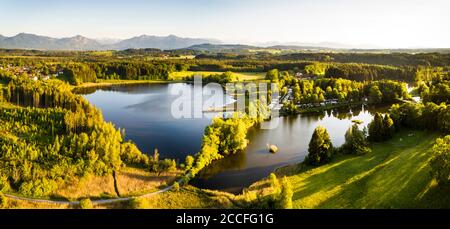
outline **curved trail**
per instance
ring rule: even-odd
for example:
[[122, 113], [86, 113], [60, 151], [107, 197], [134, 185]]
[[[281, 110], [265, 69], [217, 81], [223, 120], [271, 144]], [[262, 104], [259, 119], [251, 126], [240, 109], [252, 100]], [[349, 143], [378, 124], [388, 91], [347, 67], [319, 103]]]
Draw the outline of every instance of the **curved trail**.
[[[160, 194], [168, 191], [172, 189], [174, 185], [170, 185], [170, 186], [160, 190], [138, 196], [130, 197], [118, 198], [110, 199], [90, 200], [94, 204], [109, 204], [118, 202], [129, 201], [133, 199], [133, 198], [148, 197]], [[37, 203], [45, 203], [49, 204], [66, 205], [79, 205], [81, 201], [66, 201], [39, 199], [30, 198], [17, 196], [8, 194], [5, 193], [4, 195], [9, 198], [12, 199], [25, 201]]]

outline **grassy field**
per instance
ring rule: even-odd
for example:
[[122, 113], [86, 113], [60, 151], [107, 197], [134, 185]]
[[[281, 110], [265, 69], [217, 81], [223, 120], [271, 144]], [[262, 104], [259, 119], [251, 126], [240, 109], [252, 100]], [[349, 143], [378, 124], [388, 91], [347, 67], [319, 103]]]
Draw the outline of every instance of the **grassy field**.
[[[195, 74], [206, 75], [217, 74], [221, 74], [224, 72], [204, 71], [183, 71], [179, 72], [174, 72], [170, 73], [169, 78], [169, 79], [176, 80], [182, 80], [183, 78], [184, 77], [191, 76]], [[233, 72], [239, 79], [239, 81], [244, 81], [261, 80], [265, 78], [265, 73], [244, 72], [238, 72], [240, 73]]]
[[[181, 172], [168, 173], [161, 173], [158, 177], [158, 174], [149, 172], [142, 169], [127, 167], [122, 169], [117, 175], [117, 182], [119, 191], [122, 197], [134, 196], [157, 191], [167, 185], [172, 184]], [[114, 188], [114, 181], [112, 176], [88, 176], [61, 186], [55, 194], [56, 197], [60, 197], [64, 199], [75, 200], [82, 198], [100, 199], [105, 198], [117, 198]]]
[[[116, 85], [141, 84], [160, 83], [171, 83], [179, 81], [183, 81], [184, 77], [193, 75], [194, 74], [208, 75], [215, 74], [222, 74], [223, 72], [193, 71], [183, 71], [181, 72], [172, 72], [169, 76], [169, 80], [104, 80], [100, 79], [95, 82], [89, 82], [83, 83], [73, 87], [78, 88], [85, 88], [96, 87]], [[257, 73], [249, 72], [247, 73], [232, 73], [238, 76], [239, 81], [244, 81], [263, 80], [265, 77], [265, 73]]]
[[[198, 209], [205, 208], [210, 209], [227, 208], [231, 208], [233, 205], [231, 201], [234, 195], [226, 193], [199, 189], [191, 186], [187, 186], [177, 191], [170, 191], [157, 195], [145, 198], [141, 198], [141, 202], [142, 200], [146, 209]], [[127, 202], [123, 202], [115, 205], [116, 206], [109, 205], [103, 207], [110, 208], [125, 208], [129, 207]]]
[[329, 164], [315, 168], [303, 168], [299, 165], [281, 168], [277, 172], [277, 176], [287, 175], [294, 188], [293, 204], [295, 208], [431, 208], [450, 208], [450, 197], [448, 188], [437, 187], [435, 181], [430, 177], [428, 162], [431, 156], [429, 150], [439, 135], [435, 133], [415, 131], [404, 131], [399, 133], [392, 139], [386, 142], [371, 145], [372, 152], [363, 156], [340, 156]]

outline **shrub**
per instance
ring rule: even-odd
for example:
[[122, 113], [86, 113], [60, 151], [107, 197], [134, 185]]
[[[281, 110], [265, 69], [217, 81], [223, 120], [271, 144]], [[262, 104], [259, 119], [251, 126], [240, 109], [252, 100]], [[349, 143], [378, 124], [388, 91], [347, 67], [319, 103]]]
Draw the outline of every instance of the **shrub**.
[[91, 209], [93, 208], [93, 204], [89, 198], [85, 198], [85, 199], [80, 200], [80, 205], [81, 209]]
[[188, 155], [185, 160], [186, 169], [190, 169], [194, 164], [195, 158], [193, 156], [189, 155]]
[[275, 174], [273, 173], [272, 172], [269, 176], [269, 179], [271, 187], [277, 187], [279, 184], [278, 180]]
[[180, 190], [180, 186], [178, 182], [174, 182], [172, 188], [172, 190], [176, 192]]
[[149, 203], [147, 199], [143, 198], [133, 198], [130, 202], [129, 204], [131, 209], [144, 209], [149, 208]]
[[368, 147], [368, 143], [367, 140], [363, 131], [359, 129], [357, 124], [352, 125], [347, 131], [345, 135], [345, 142], [342, 148], [343, 152], [349, 154], [355, 154], [360, 155], [365, 154], [370, 152], [372, 150]]
[[433, 157], [430, 161], [431, 171], [432, 176], [434, 177], [440, 186], [449, 184], [450, 168], [450, 135], [445, 136], [447, 137], [437, 139], [435, 144], [431, 150]]
[[0, 175], [0, 192], [4, 191], [8, 191], [10, 189], [10, 185], [8, 179], [8, 177], [4, 175]]
[[291, 209], [292, 207], [292, 202], [293, 192], [291, 183], [290, 183], [286, 177], [283, 177], [282, 181], [281, 182], [281, 189], [278, 200], [278, 207], [282, 209]]
[[0, 208], [7, 208], [8, 206], [8, 199], [1, 191], [0, 193]]

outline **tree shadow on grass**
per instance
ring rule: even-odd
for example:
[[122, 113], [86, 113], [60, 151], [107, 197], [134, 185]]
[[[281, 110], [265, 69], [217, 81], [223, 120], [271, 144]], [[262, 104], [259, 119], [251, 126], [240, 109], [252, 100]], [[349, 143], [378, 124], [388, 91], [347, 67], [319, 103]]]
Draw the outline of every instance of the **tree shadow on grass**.
[[297, 187], [293, 199], [296, 206], [312, 208], [423, 208], [428, 206], [426, 202], [418, 203], [418, 196], [430, 181], [428, 162], [430, 157], [428, 151], [437, 135], [424, 132], [417, 132], [415, 137], [399, 141], [397, 137], [390, 141], [374, 145], [371, 153], [360, 157], [344, 158], [331, 163], [308, 171], [293, 178], [294, 187]]

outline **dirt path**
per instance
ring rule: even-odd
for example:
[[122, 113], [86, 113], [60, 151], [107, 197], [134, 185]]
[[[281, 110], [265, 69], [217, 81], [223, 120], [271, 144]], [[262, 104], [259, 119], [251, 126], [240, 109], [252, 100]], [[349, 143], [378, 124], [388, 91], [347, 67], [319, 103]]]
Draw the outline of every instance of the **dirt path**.
[[[170, 185], [170, 186], [160, 190], [138, 196], [121, 198], [108, 199], [92, 200], [91, 202], [94, 204], [108, 204], [132, 200], [133, 198], [148, 197], [160, 194], [168, 191], [172, 189], [174, 185]], [[5, 193], [4, 195], [9, 198], [12, 199], [25, 201], [37, 203], [56, 204], [59, 205], [79, 205], [81, 201], [62, 201], [54, 200], [38, 199], [23, 197], [7, 194]]]

